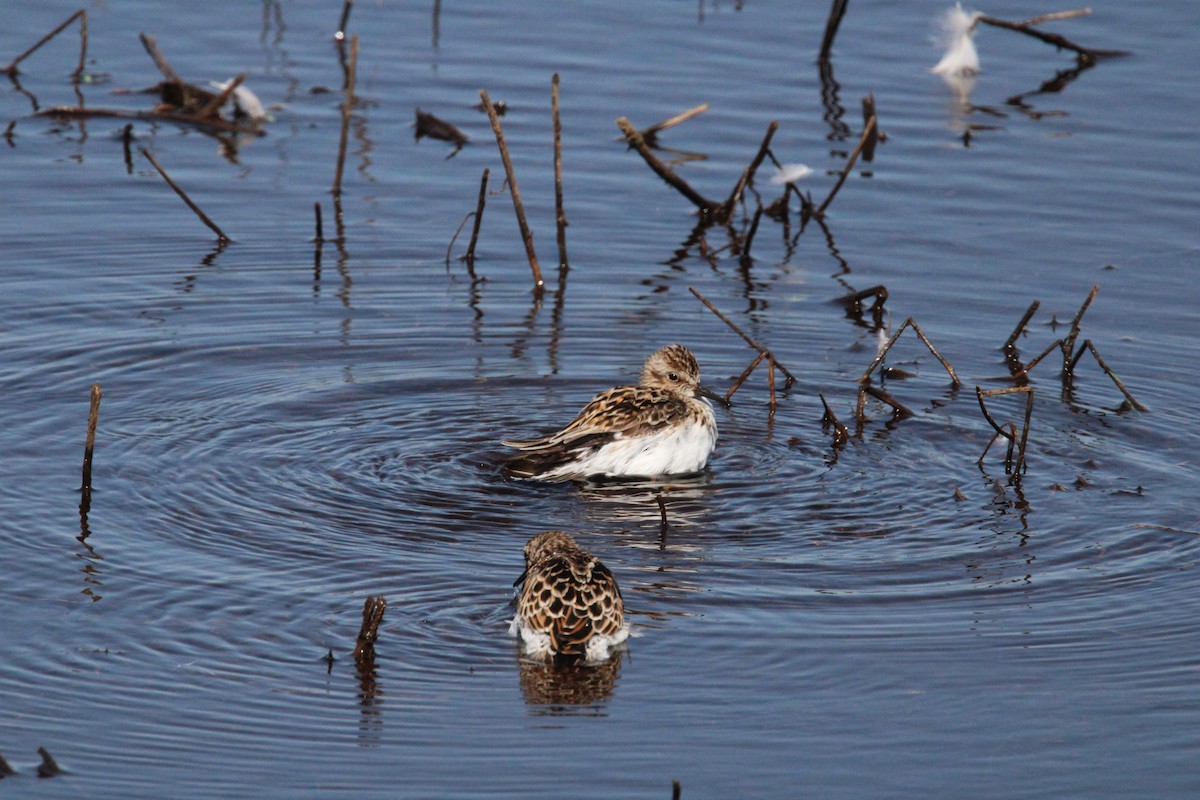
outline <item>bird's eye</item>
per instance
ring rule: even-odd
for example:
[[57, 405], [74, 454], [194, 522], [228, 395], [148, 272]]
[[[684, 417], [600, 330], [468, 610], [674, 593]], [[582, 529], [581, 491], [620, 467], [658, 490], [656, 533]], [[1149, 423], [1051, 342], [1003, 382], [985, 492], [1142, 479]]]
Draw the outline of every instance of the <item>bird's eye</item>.
[[674, 372], [671, 372], [667, 374], [670, 381], [674, 382], [678, 382], [679, 378], [678, 374]]

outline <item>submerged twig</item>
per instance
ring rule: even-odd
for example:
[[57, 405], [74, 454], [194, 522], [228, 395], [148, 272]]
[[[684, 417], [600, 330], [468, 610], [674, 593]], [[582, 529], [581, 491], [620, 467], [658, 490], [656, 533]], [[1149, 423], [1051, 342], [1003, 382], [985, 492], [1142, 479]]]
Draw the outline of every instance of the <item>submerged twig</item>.
[[495, 136], [506, 172], [506, 177], [522, 237], [529, 261], [534, 282], [534, 294], [540, 298], [544, 290], [544, 283], [535, 253], [532, 233], [527, 223], [511, 160], [498, 117], [486, 90], [480, 90], [480, 96]]
[[14, 59], [6, 67], [0, 68], [0, 72], [12, 77], [18, 74], [18, 64], [31, 55], [51, 39], [67, 27], [76, 19], [81, 19], [81, 47], [79, 63], [73, 75], [76, 81], [82, 74], [86, 58], [87, 42], [87, 14], [86, 9], [79, 9], [59, 25]]
[[171, 178], [150, 151], [144, 148], [140, 148], [140, 152], [147, 158], [167, 183], [208, 228], [217, 234], [219, 242], [223, 244], [230, 241], [229, 237], [206, 215]]
[[[688, 287], [690, 292], [711, 311], [753, 348], [761, 354], [770, 354], [769, 350], [755, 341], [746, 334], [734, 323], [714, 306], [709, 300], [702, 295], [693, 287]], [[786, 376], [785, 389], [790, 388], [796, 379], [789, 370], [776, 359], [772, 363]]]

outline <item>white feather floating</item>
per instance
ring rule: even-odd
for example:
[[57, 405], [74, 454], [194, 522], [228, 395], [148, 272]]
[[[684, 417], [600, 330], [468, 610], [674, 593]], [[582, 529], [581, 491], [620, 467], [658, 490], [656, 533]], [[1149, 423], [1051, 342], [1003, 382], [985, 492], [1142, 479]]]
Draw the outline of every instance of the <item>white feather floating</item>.
[[[240, 84], [233, 91], [230, 98], [234, 107], [235, 115], [248, 118], [253, 122], [271, 121], [271, 117], [257, 96], [251, 90]], [[223, 82], [210, 81], [210, 85], [223, 92], [231, 81]]]
[[979, 57], [973, 41], [974, 28], [979, 18], [983, 16], [982, 12], [965, 12], [960, 2], [954, 7], [949, 9], [942, 15], [941, 24], [943, 36], [942, 40], [947, 49], [941, 60], [931, 71], [948, 77], [959, 77], [972, 76], [979, 73]]
[[789, 184], [804, 178], [812, 174], [814, 170], [806, 165], [802, 164], [784, 164], [776, 170], [776, 172], [770, 179], [771, 184]]

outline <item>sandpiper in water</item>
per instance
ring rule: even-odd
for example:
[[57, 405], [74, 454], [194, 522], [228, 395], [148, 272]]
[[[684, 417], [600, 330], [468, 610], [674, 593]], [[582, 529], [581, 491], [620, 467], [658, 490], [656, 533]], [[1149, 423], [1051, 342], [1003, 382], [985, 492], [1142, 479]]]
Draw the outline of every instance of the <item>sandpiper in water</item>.
[[524, 547], [526, 569], [513, 585], [521, 587], [517, 602], [517, 613], [510, 626], [510, 634], [521, 637], [526, 654], [541, 657], [581, 658], [592, 661], [606, 659], [610, 652], [629, 636], [629, 627], [624, 620], [623, 600], [615, 578], [611, 571], [588, 552], [578, 547], [567, 533], [552, 531], [533, 536]]
[[613, 388], [595, 396], [566, 428], [545, 437], [526, 441], [503, 442], [522, 451], [508, 460], [505, 471], [512, 476], [551, 481], [576, 480], [592, 476], [617, 477], [648, 477], [697, 473], [704, 469], [718, 437], [714, 413], [706, 397], [728, 406], [728, 401], [699, 384], [699, 366], [691, 351], [680, 345], [670, 345], [653, 353], [644, 364], [639, 385]]

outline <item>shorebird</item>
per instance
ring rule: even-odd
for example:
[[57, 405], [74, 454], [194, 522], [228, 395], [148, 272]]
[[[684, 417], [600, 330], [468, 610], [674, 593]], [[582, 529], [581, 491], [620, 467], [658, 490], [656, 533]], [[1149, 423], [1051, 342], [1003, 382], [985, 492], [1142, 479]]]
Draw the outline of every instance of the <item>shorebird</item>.
[[717, 439], [717, 427], [710, 399], [727, 406], [728, 402], [699, 383], [699, 366], [693, 354], [682, 345], [670, 345], [653, 353], [645, 362], [638, 385], [618, 387], [597, 394], [564, 429], [539, 439], [502, 442], [521, 451], [506, 462], [506, 473], [516, 477], [552, 481], [577, 480], [592, 476], [613, 477], [648, 477], [691, 474], [704, 470]]

